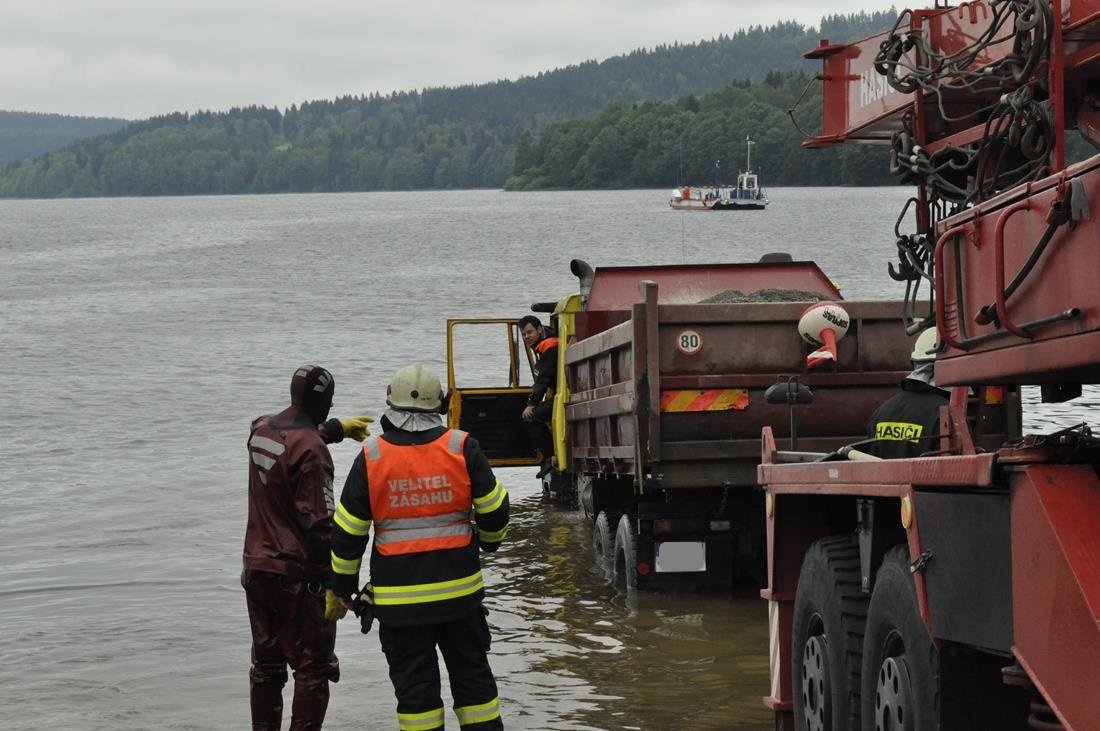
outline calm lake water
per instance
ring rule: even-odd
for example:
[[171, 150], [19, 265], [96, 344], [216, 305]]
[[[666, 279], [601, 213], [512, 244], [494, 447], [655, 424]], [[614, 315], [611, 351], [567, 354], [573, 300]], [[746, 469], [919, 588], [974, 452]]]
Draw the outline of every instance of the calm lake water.
[[[908, 189], [771, 189], [773, 205], [765, 212], [714, 214], [672, 212], [665, 191], [509, 194], [484, 191], [0, 202], [0, 450], [2, 572], [0, 591], [0, 724], [4, 729], [247, 729], [249, 630], [238, 574], [246, 508], [246, 438], [250, 419], [285, 407], [293, 367], [311, 361], [328, 367], [338, 380], [333, 414], [380, 413], [392, 372], [417, 359], [445, 368], [444, 322], [447, 317], [520, 316], [533, 301], [554, 300], [577, 288], [567, 264], [576, 256], [598, 265], [750, 261], [776, 249], [817, 261], [851, 299], [901, 296], [884, 269], [894, 255], [893, 225]], [[507, 727], [529, 729], [771, 728], [760, 698], [768, 689], [766, 605], [752, 593], [732, 598], [621, 595], [594, 569], [584, 515], [543, 506], [533, 469], [500, 471], [513, 497], [514, 525], [504, 550], [484, 560], [494, 639], [492, 658]], [[393, 693], [375, 633], [364, 637], [346, 620], [337, 639], [343, 679], [333, 690], [329, 728], [393, 729]], [[1081, 404], [1048, 409], [1028, 423], [1043, 428], [1073, 423], [1099, 400], [1091, 390]], [[332, 448], [340, 485], [357, 451], [353, 443]]]

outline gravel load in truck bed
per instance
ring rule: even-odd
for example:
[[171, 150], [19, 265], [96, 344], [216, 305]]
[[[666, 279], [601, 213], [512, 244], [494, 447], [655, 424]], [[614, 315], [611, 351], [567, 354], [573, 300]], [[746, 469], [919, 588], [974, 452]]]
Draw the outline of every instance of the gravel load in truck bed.
[[759, 302], [816, 302], [829, 299], [824, 295], [814, 292], [789, 289], [762, 289], [748, 295], [738, 290], [730, 289], [719, 293], [700, 301], [700, 303], [736, 303]]

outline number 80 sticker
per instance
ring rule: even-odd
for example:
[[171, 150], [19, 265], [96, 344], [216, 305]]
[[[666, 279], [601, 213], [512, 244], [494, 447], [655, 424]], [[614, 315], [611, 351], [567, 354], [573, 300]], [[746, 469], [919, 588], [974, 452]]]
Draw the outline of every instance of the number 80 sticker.
[[701, 335], [697, 331], [688, 329], [683, 331], [678, 335], [677, 342], [677, 347], [679, 351], [686, 355], [694, 355], [700, 352], [703, 343]]

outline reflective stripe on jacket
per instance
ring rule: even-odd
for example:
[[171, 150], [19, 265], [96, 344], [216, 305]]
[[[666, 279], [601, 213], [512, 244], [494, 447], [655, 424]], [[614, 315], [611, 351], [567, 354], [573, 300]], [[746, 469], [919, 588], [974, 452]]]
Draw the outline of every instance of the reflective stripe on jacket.
[[[374, 532], [374, 554], [372, 561], [374, 600], [380, 620], [385, 621], [392, 611], [406, 612], [410, 606], [425, 606], [482, 595], [484, 586], [478, 562], [471, 517], [473, 509], [472, 486], [464, 454], [466, 433], [458, 430], [447, 430], [434, 440], [421, 444], [401, 445], [373, 437], [364, 443], [363, 453]], [[418, 561], [417, 557], [423, 557], [414, 570], [395, 571], [400, 561]], [[455, 551], [472, 551], [468, 560], [441, 559]]]
[[901, 390], [877, 408], [870, 417], [868, 424], [868, 436], [876, 440], [867, 448], [868, 452], [883, 459], [912, 458], [939, 448], [938, 444], [940, 408], [948, 404], [948, 398], [943, 391], [905, 381]]
[[[333, 590], [341, 597], [351, 597], [358, 589], [364, 553], [372, 543], [369, 574], [375, 593], [375, 616], [382, 624], [411, 626], [459, 620], [478, 610], [484, 591], [478, 551], [494, 552], [506, 536], [509, 519], [509, 494], [493, 473], [476, 439], [461, 432], [451, 432], [441, 425], [426, 432], [411, 432], [389, 427], [383, 422], [384, 433], [360, 450], [347, 476], [334, 518], [331, 559]], [[407, 550], [422, 541], [449, 542], [462, 537], [460, 546], [415, 552]], [[449, 505], [443, 498], [418, 497], [445, 490], [467, 490], [460, 506], [455, 493]], [[396, 506], [390, 507], [390, 478], [395, 479]], [[386, 475], [384, 471], [403, 464], [411, 471]], [[449, 471], [455, 465], [462, 465], [464, 477]], [[436, 474], [441, 475], [438, 481], [421, 479]], [[448, 471], [437, 472], [441, 461]], [[448, 486], [444, 486], [442, 474], [446, 474]]]
[[368, 439], [363, 447], [372, 517], [374, 518], [375, 548], [384, 556], [432, 551], [467, 546], [473, 538], [470, 516], [472, 507], [471, 486], [463, 450], [466, 433], [458, 430], [448, 430], [437, 439], [422, 445], [397, 445], [375, 438]]
[[482, 575], [480, 569], [475, 574], [457, 579], [420, 584], [391, 586], [373, 585], [375, 607], [417, 604], [442, 601], [463, 597], [481, 591], [484, 587]]

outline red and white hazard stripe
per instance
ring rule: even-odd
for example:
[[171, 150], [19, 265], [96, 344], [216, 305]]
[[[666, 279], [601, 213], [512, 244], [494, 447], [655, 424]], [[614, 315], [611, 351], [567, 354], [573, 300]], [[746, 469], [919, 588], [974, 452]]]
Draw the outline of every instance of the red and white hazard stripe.
[[780, 658], [779, 621], [779, 603], [774, 600], [768, 600], [769, 622], [769, 651], [771, 690], [771, 697], [777, 700], [780, 696], [780, 677], [781, 667]]

